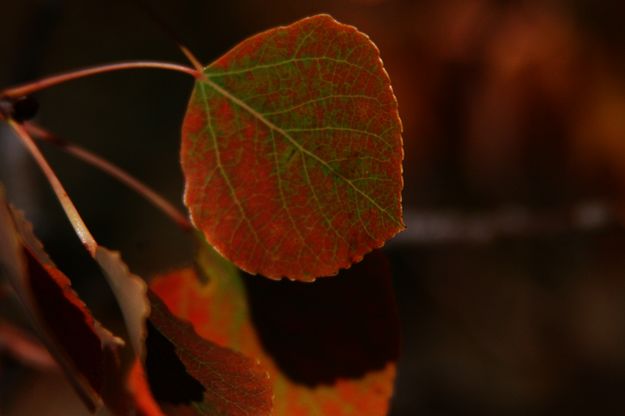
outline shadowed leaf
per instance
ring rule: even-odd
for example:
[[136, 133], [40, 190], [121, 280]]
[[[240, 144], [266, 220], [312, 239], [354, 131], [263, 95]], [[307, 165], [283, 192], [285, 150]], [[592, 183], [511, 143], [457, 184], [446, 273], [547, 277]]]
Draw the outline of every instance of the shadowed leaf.
[[181, 159], [186, 181], [185, 201], [195, 225], [202, 230], [211, 245], [242, 269], [274, 278], [286, 277], [301, 280], [336, 274], [341, 267], [345, 269], [403, 229], [401, 206], [402, 172], [402, 150], [401, 127], [396, 101], [377, 49], [366, 35], [325, 15], [320, 15], [267, 31], [246, 40], [205, 69], [205, 78], [197, 81], [183, 125]]
[[319, 281], [312, 285], [286, 281], [277, 282], [265, 279], [244, 278], [248, 302], [254, 327], [264, 348], [288, 379], [301, 384], [312, 387], [322, 384], [332, 384], [340, 379], [358, 379], [373, 369], [383, 369], [387, 363], [396, 361], [398, 357], [399, 333], [398, 318], [390, 276], [390, 269], [387, 259], [381, 251], [374, 251], [360, 263], [332, 278]]
[[[201, 251], [198, 263], [209, 282], [203, 282], [193, 268], [180, 270], [153, 280], [151, 286], [177, 316], [190, 320], [200, 335], [221, 345], [235, 349], [248, 356], [258, 358], [270, 373], [275, 395], [274, 414], [278, 416], [341, 415], [386, 415], [393, 388], [398, 340], [398, 323], [390, 285], [388, 265], [379, 253], [372, 254], [364, 261], [321, 286], [290, 282], [276, 282], [253, 279], [267, 283], [266, 287], [250, 287], [252, 310], [248, 310], [245, 284], [235, 267], [208, 248]], [[313, 324], [315, 313], [319, 322]], [[329, 313], [322, 312], [327, 306]]]

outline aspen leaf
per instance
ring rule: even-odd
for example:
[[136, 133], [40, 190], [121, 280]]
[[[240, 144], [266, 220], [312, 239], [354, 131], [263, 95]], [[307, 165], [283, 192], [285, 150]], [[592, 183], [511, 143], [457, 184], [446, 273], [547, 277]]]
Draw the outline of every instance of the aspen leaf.
[[148, 324], [148, 335], [146, 341], [147, 353], [143, 377], [147, 376], [152, 400], [145, 400], [139, 404], [140, 410], [147, 415], [205, 415], [224, 416], [269, 415], [272, 409], [272, 390], [267, 372], [257, 362], [230, 349], [215, 344], [199, 336], [189, 322], [183, 321], [173, 315], [165, 304], [155, 295], [150, 292], [149, 296], [152, 310]]
[[303, 19], [291, 25], [272, 29], [247, 39], [206, 68], [202, 79], [198, 79], [189, 103], [182, 130], [181, 160], [186, 182], [185, 200], [193, 221], [213, 247], [243, 270], [273, 278], [286, 277], [308, 281], [320, 276], [335, 275], [340, 268], [347, 268], [403, 229], [401, 202], [403, 156], [400, 121], [395, 98], [377, 48], [365, 34], [325, 14]]

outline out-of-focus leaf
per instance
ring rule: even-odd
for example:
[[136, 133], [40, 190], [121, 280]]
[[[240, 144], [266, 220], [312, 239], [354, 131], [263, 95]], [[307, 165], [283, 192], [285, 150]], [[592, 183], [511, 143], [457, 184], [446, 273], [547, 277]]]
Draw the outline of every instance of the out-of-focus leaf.
[[[389, 267], [381, 253], [374, 253], [336, 278], [326, 279], [313, 285], [299, 283], [252, 279], [247, 289], [236, 268], [206, 246], [201, 252], [198, 262], [208, 282], [204, 281], [192, 268], [182, 269], [154, 279], [150, 285], [177, 317], [190, 320], [200, 335], [221, 345], [235, 349], [248, 356], [257, 358], [270, 373], [275, 395], [274, 414], [280, 416], [334, 415], [385, 415], [388, 410], [388, 402], [392, 394], [398, 343], [398, 321], [390, 282]], [[252, 309], [248, 309], [248, 298]]]
[[35, 339], [28, 333], [17, 327], [7, 322], [0, 321], [0, 352], [6, 352], [23, 363], [34, 368], [44, 370], [57, 370], [58, 366], [45, 347]]
[[85, 403], [92, 411], [102, 405], [102, 399], [112, 378], [116, 378], [119, 370], [114, 364], [123, 341], [116, 337], [94, 320], [90, 312], [71, 287], [69, 279], [56, 267], [32, 232], [32, 227], [20, 213], [11, 210], [4, 199], [4, 194], [0, 191], [0, 269], [9, 279], [46, 346], [63, 369], [69, 380]]
[[[161, 411], [169, 415], [218, 415], [239, 416], [250, 415], [261, 416], [270, 414], [272, 407], [272, 391], [267, 372], [256, 362], [230, 349], [219, 346], [199, 336], [188, 322], [184, 322], [172, 315], [165, 304], [155, 294], [150, 294], [152, 310], [149, 321], [146, 345], [147, 352], [145, 369], [151, 392], [162, 408], [160, 410], [148, 396], [146, 391], [139, 406], [145, 414], [156, 415]], [[133, 376], [141, 378], [140, 369]]]
[[[34, 372], [26, 379], [10, 398], [9, 403], [2, 403], [3, 407], [7, 409], [3, 415], [12, 416], [89, 416], [93, 414], [85, 408], [83, 403], [76, 395], [70, 384], [61, 374], [52, 372]], [[97, 416], [113, 416], [109, 412], [104, 410], [97, 412]]]
[[319, 15], [298, 21], [292, 25], [269, 30], [247, 39], [204, 70], [204, 78], [197, 81], [183, 125], [181, 159], [186, 181], [185, 201], [194, 223], [217, 250], [244, 270], [274, 278], [288, 277], [299, 280], [312, 280], [316, 277], [332, 275], [355, 262], [403, 229], [401, 202], [403, 156], [400, 119], [388, 76], [382, 65], [378, 50], [365, 34], [326, 15]]

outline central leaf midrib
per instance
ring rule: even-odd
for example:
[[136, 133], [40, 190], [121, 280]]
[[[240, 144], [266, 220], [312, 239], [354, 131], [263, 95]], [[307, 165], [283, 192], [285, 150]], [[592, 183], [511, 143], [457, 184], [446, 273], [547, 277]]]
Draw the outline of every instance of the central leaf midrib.
[[372, 205], [381, 212], [385, 214], [392, 222], [403, 228], [403, 224], [399, 221], [384, 208], [380, 205], [370, 196], [358, 187], [353, 184], [351, 180], [347, 178], [314, 153], [304, 147], [299, 143], [283, 129], [273, 123], [264, 117], [261, 113], [257, 111], [245, 102], [216, 83], [209, 78], [206, 77], [200, 81], [209, 86], [218, 93], [238, 106], [245, 110], [254, 117], [271, 129], [279, 133], [293, 146], [301, 152], [319, 163], [348, 185], [367, 200]]

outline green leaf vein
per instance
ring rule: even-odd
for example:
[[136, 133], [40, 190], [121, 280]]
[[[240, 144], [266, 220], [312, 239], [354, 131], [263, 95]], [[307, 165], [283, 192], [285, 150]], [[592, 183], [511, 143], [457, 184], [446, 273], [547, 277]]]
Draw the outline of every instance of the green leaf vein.
[[[368, 194], [354, 184], [354, 182], [340, 173], [320, 157], [303, 146], [288, 133], [310, 129], [291, 129], [287, 130], [283, 129], [272, 122], [245, 102], [212, 80], [210, 77], [216, 75], [208, 73], [208, 76], [199, 82], [202, 87], [204, 104], [208, 115], [209, 113], [209, 107], [204, 87], [208, 86], [234, 104], [243, 109], [270, 129], [278, 133], [300, 152], [314, 160], [334, 174], [338, 178], [344, 182], [358, 194], [365, 199], [374, 207], [382, 213], [398, 226], [403, 227], [403, 225], [400, 221]], [[244, 216], [243, 209], [236, 195], [222, 166], [220, 170], [224, 179], [231, 188], [235, 202], [241, 209]], [[338, 127], [323, 127], [309, 130], [340, 129], [364, 133], [364, 131]], [[215, 143], [216, 155], [217, 163], [220, 164], [219, 152], [216, 138], [212, 131], [212, 138]], [[259, 66], [246, 69], [251, 71], [254, 68], [275, 66], [276, 64], [271, 65]], [[281, 61], [281, 63], [287, 63], [294, 60]], [[248, 224], [252, 230], [253, 230], [252, 224]], [[355, 65], [350, 62], [347, 61], [343, 62]], [[331, 60], [336, 60], [333, 58], [327, 58]], [[302, 57], [295, 60], [302, 60]], [[358, 214], [360, 218], [360, 209]]]

